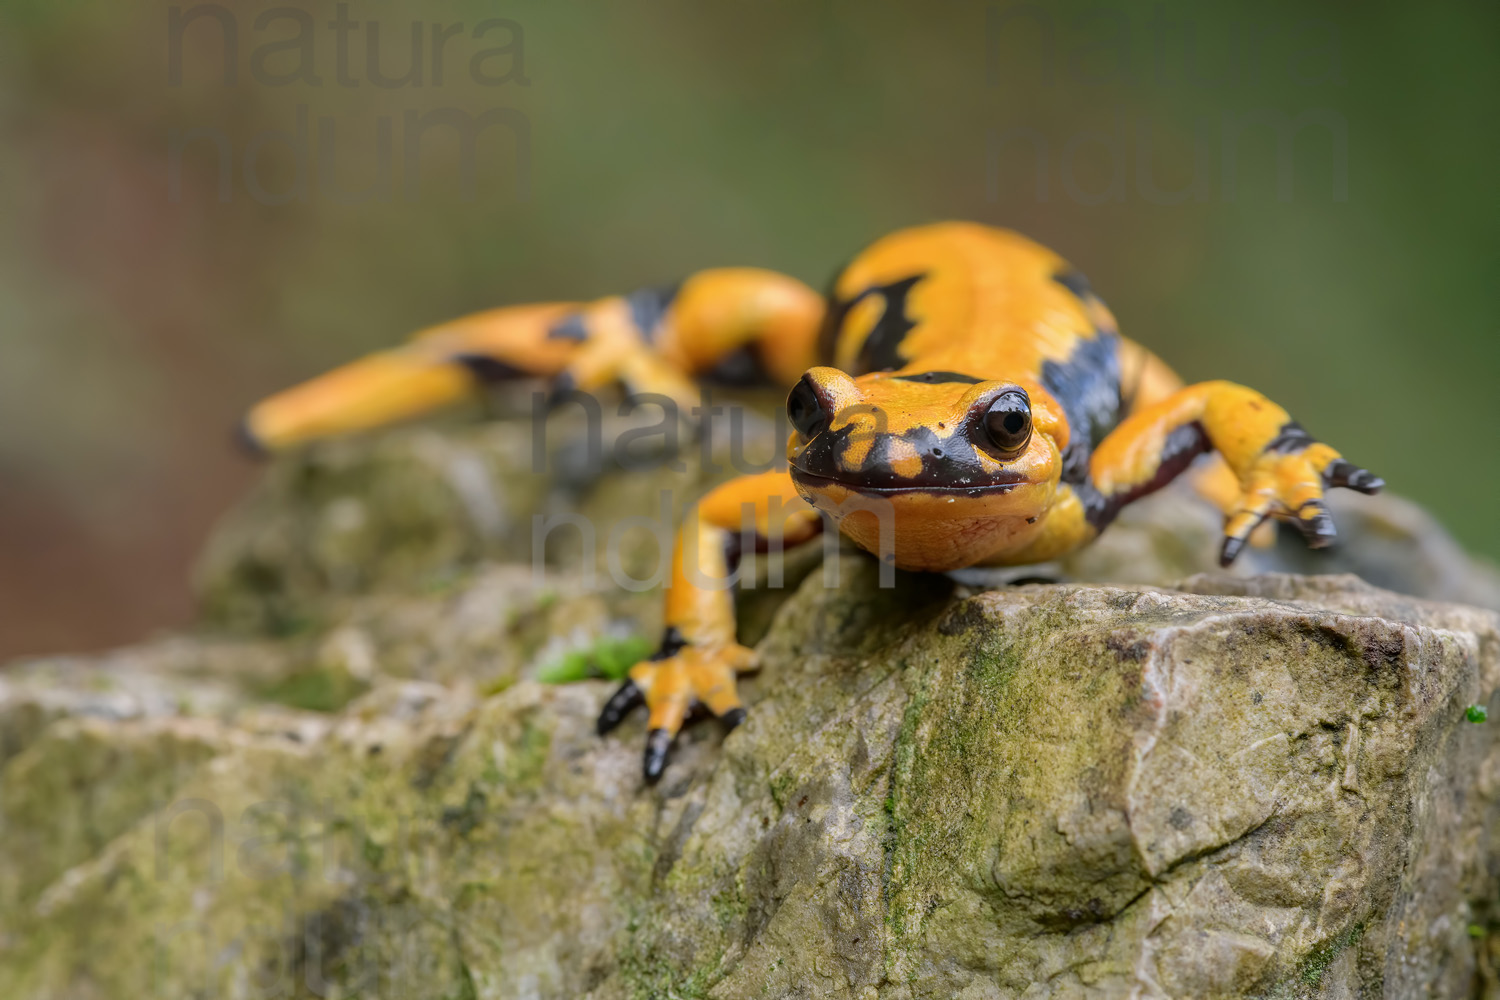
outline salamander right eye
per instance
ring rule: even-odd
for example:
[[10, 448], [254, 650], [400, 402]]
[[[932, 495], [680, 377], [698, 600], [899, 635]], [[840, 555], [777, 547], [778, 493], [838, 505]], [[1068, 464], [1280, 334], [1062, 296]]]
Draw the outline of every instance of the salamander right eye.
[[828, 427], [830, 416], [824, 408], [818, 394], [805, 375], [790, 392], [787, 402], [787, 412], [791, 424], [804, 439], [810, 439]]

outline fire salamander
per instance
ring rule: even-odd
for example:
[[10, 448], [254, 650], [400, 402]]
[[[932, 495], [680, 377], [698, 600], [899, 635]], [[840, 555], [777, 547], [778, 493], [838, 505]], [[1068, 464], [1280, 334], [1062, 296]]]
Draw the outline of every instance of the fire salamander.
[[694, 378], [746, 360], [790, 388], [788, 468], [735, 479], [709, 492], [680, 526], [665, 598], [665, 633], [658, 652], [635, 666], [598, 718], [602, 735], [642, 704], [650, 709], [644, 777], [655, 782], [689, 710], [700, 703], [732, 725], [745, 717], [735, 677], [755, 664], [753, 651], [737, 642], [730, 578], [737, 565], [742, 521], [753, 517], [755, 535], [795, 545], [823, 529], [823, 511], [855, 543], [906, 570], [930, 571], [1046, 561], [1094, 540], [1126, 504], [1161, 487], [1207, 453], [1199, 487], [1226, 512], [1221, 560], [1227, 566], [1267, 516], [1294, 523], [1312, 547], [1327, 546], [1336, 533], [1322, 496], [1329, 486], [1375, 493], [1384, 483], [1309, 434], [1280, 406], [1252, 389], [1223, 380], [1184, 385], [1159, 359], [1118, 332], [1114, 317], [1080, 273], [1051, 251], [1015, 233], [961, 222], [901, 230], [872, 244], [841, 271], [827, 297], [775, 272], [745, 268], [702, 270], [676, 287], [587, 302], [526, 305], [485, 312], [426, 331], [401, 348], [368, 357], [261, 402], [244, 420], [244, 436], [260, 449], [279, 450], [313, 437], [374, 426], [425, 411], [473, 391], [477, 382], [513, 374], [548, 377], [585, 393], [618, 381], [629, 391], [665, 394], [689, 408], [698, 398]]

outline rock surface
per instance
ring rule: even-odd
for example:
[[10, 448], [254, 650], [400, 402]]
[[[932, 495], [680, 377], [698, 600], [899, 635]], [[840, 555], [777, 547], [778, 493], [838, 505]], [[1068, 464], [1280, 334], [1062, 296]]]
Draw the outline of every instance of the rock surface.
[[[1208, 574], [1218, 519], [1181, 494], [1139, 506], [1090, 551], [1041, 575], [1116, 583], [1023, 584], [900, 575], [889, 589], [862, 555], [798, 556], [789, 598], [749, 590], [746, 613], [767, 667], [744, 683], [750, 719], [727, 738], [713, 721], [691, 726], [657, 788], [640, 785], [641, 718], [601, 740], [592, 725], [610, 682], [541, 683], [561, 656], [655, 630], [654, 597], [581, 570], [586, 541], [554, 554], [541, 582], [517, 536], [537, 506], [617, 517], [652, 511], [664, 482], [684, 491], [711, 478], [699, 466], [587, 476], [518, 474], [516, 429], [504, 424], [446, 434], [422, 429], [333, 446], [281, 464], [214, 543], [204, 569], [205, 629], [100, 657], [32, 660], [0, 675], [0, 997], [899, 998], [1500, 996], [1500, 722], [1469, 723], [1470, 704], [1500, 712], [1500, 619], [1500, 587], [1411, 506], [1385, 498], [1340, 504], [1346, 547], [1319, 568], [1355, 569], [1404, 595], [1344, 575]], [[1260, 569], [1304, 568], [1299, 550], [1255, 552]], [[636, 579], [646, 576], [647, 545], [619, 561]]]

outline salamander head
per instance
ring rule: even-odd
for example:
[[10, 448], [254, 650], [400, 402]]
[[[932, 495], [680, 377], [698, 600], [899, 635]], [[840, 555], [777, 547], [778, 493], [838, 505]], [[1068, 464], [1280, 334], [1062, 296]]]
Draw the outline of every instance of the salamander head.
[[787, 445], [792, 477], [805, 499], [841, 520], [842, 531], [864, 547], [877, 552], [880, 516], [894, 517], [895, 562], [905, 569], [948, 569], [968, 565], [1034, 535], [1055, 493], [1067, 431], [1060, 408], [1040, 387], [1003, 380], [980, 380], [953, 372], [873, 373], [855, 379], [831, 367], [809, 369], [788, 397], [788, 413], [794, 430]]

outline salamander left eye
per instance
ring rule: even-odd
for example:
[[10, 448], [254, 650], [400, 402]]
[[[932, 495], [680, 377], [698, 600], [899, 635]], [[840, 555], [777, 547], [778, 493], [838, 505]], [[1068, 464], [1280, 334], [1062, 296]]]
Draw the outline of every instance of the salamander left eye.
[[992, 402], [984, 418], [984, 427], [990, 442], [1001, 457], [1011, 458], [1020, 454], [1030, 440], [1032, 428], [1029, 400], [1023, 391], [1011, 390], [1001, 394]]

